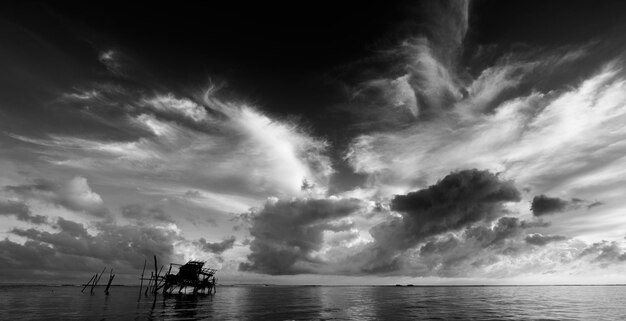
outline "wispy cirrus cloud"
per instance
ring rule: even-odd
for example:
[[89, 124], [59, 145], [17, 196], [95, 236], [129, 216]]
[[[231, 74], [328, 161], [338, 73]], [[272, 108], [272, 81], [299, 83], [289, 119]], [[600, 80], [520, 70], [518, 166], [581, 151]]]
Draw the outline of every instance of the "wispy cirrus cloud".
[[[177, 98], [170, 94], [145, 97], [125, 97], [137, 105], [125, 111], [126, 115], [118, 126], [136, 136], [131, 140], [121, 141], [52, 135], [47, 138], [32, 138], [14, 134], [8, 134], [19, 141], [45, 147], [40, 153], [44, 159], [54, 164], [88, 170], [111, 173], [127, 173], [171, 177], [185, 177], [196, 187], [218, 192], [217, 187], [245, 191], [249, 195], [294, 195], [299, 193], [302, 180], [307, 179], [319, 187], [318, 192], [323, 193], [328, 184], [328, 178], [333, 171], [327, 155], [327, 142], [309, 136], [295, 124], [274, 120], [248, 105], [222, 102], [207, 92], [201, 103], [184, 98]], [[89, 111], [101, 117], [107, 117], [95, 108]], [[212, 186], [200, 181], [213, 182]]]

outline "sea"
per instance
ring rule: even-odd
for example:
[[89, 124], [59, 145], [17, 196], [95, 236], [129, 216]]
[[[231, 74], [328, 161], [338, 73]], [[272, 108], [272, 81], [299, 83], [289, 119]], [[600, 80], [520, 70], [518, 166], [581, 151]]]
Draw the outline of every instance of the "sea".
[[111, 287], [109, 295], [105, 295], [102, 287], [95, 288], [92, 295], [88, 289], [81, 293], [82, 287], [65, 286], [0, 285], [0, 320], [626, 320], [626, 286], [412, 286], [238, 286], [218, 286], [215, 295], [202, 295], [180, 294], [148, 296], [139, 293], [139, 287], [129, 286]]

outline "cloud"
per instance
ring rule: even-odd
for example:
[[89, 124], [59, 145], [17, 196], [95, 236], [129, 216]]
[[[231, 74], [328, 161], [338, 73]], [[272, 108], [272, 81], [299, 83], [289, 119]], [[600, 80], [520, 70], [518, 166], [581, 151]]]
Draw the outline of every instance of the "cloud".
[[525, 255], [528, 249], [520, 239], [529, 223], [514, 217], [502, 217], [490, 225], [480, 225], [467, 227], [459, 233], [438, 237], [425, 243], [421, 246], [412, 259], [407, 259], [406, 266], [407, 272], [414, 275], [425, 276], [460, 277], [470, 276], [481, 270], [496, 267], [511, 258]]
[[[391, 209], [401, 214], [401, 226], [392, 222], [392, 226], [400, 227], [399, 231], [392, 227], [389, 236], [399, 241], [393, 247], [399, 249], [409, 248], [426, 237], [463, 227], [475, 222], [486, 220], [490, 221], [501, 215], [504, 211], [502, 204], [506, 202], [516, 202], [520, 200], [520, 194], [511, 181], [502, 181], [496, 175], [486, 171], [481, 171], [474, 169], [451, 173], [435, 184], [421, 190], [404, 195], [396, 195], [391, 203]], [[374, 230], [374, 236], [381, 232], [390, 226], [381, 225]]]
[[[501, 173], [503, 177], [515, 178], [517, 184], [547, 195], [558, 191], [561, 195], [579, 195], [585, 198], [598, 198], [605, 192], [610, 198], [603, 198], [608, 204], [621, 187], [624, 162], [621, 152], [626, 133], [618, 124], [626, 118], [626, 99], [622, 63], [618, 60], [605, 65], [583, 80], [565, 87], [543, 93], [534, 89], [522, 94], [516, 90], [505, 98], [493, 98], [500, 94], [487, 94], [486, 90], [501, 90], [494, 87], [508, 82], [481, 80], [482, 84], [471, 91], [470, 96], [454, 105], [445, 116], [362, 134], [353, 139], [345, 154], [345, 159], [357, 173], [368, 176], [363, 188], [380, 199], [426, 186], [453, 169], [479, 168]], [[508, 67], [512, 62], [501, 61], [502, 68], [511, 68], [511, 86], [517, 88], [514, 80], [519, 78], [526, 81], [542, 74], [551, 58], [540, 55], [533, 59], [542, 62], [534, 66], [528, 65], [523, 68]], [[480, 102], [471, 99], [482, 95], [477, 92], [482, 91], [484, 95]], [[574, 228], [565, 221], [562, 229]], [[534, 73], [530, 79], [523, 78], [529, 73]], [[571, 233], [561, 229], [558, 233]], [[593, 209], [601, 213], [600, 208]], [[475, 106], [476, 112], [470, 110]]]
[[511, 181], [504, 181], [488, 171], [481, 171], [474, 169], [451, 173], [435, 184], [423, 189], [403, 195], [396, 195], [391, 202], [391, 209], [401, 215], [389, 219], [369, 229], [374, 241], [368, 245], [365, 249], [355, 256], [355, 260], [361, 262], [361, 271], [365, 273], [388, 273], [401, 269], [401, 253], [415, 247], [429, 237], [464, 228], [478, 222], [489, 222], [506, 213], [504, 204], [508, 202], [519, 202], [520, 194]]
[[415, 14], [421, 18], [421, 24], [407, 26], [414, 32], [395, 47], [385, 50], [383, 60], [391, 65], [390, 71], [382, 72], [379, 77], [371, 78], [361, 81], [354, 89], [355, 104], [346, 108], [361, 122], [353, 126], [365, 130], [375, 130], [386, 129], [409, 124], [415, 121], [427, 119], [443, 113], [464, 96], [463, 81], [456, 72], [459, 58], [462, 52], [462, 46], [468, 27], [468, 11], [469, 1], [446, 2], [442, 1], [430, 1], [414, 7]]
[[534, 196], [532, 203], [531, 208], [533, 215], [538, 216], [564, 211], [568, 206], [570, 202], [557, 198], [549, 197], [545, 195]]
[[18, 220], [28, 222], [35, 224], [43, 224], [47, 222], [47, 217], [40, 215], [33, 215], [28, 205], [22, 202], [13, 200], [0, 200], [0, 216], [5, 215], [11, 215], [15, 216]]
[[35, 179], [32, 184], [6, 186], [5, 190], [16, 194], [23, 197], [42, 200], [68, 209], [73, 211], [87, 213], [96, 216], [103, 217], [109, 214], [108, 210], [104, 207], [102, 199], [99, 194], [93, 192], [84, 177], [77, 176], [67, 182], [57, 183], [44, 179]]
[[111, 49], [100, 52], [98, 59], [112, 74], [120, 76], [125, 76], [122, 60], [123, 60], [122, 54], [118, 51]]
[[578, 256], [580, 258], [587, 256], [592, 256], [592, 261], [600, 263], [606, 265], [612, 263], [626, 261], [626, 252], [622, 251], [622, 249], [617, 242], [602, 241], [600, 242], [594, 243], [584, 249]]
[[325, 231], [338, 232], [350, 230], [354, 226], [348, 222], [341, 220], [360, 210], [364, 205], [361, 201], [354, 199], [296, 199], [291, 201], [271, 200], [266, 203], [263, 208], [253, 213], [251, 220], [250, 234], [253, 238], [250, 244], [251, 253], [247, 256], [248, 262], [243, 263], [239, 266], [239, 270], [275, 275], [312, 273], [319, 273], [325, 266], [324, 260], [315, 254], [324, 246], [324, 235]]
[[543, 235], [539, 233], [529, 234], [525, 239], [525, 241], [530, 244], [540, 246], [544, 246], [548, 244], [548, 243], [566, 240], [568, 239], [567, 237], [558, 235]]
[[550, 197], [542, 194], [534, 197], [531, 206], [531, 210], [534, 216], [542, 216], [566, 211], [579, 209], [585, 207], [588, 209], [599, 206], [603, 204], [602, 202], [589, 202], [578, 198], [574, 198], [569, 201], [561, 199], [557, 197]]
[[48, 279], [52, 281], [66, 280], [76, 283], [75, 277], [86, 277], [105, 266], [111, 266], [126, 276], [125, 282], [133, 282], [143, 266], [144, 260], [156, 255], [160, 262], [180, 262], [185, 258], [175, 250], [175, 244], [184, 240], [175, 225], [122, 225], [112, 222], [102, 222], [96, 223], [88, 229], [83, 224], [61, 218], [58, 218], [53, 231], [47, 231], [30, 228], [25, 229], [15, 228], [10, 231], [11, 234], [26, 239], [22, 244], [8, 239], [0, 241], [0, 261], [3, 281], [23, 281]]
[[145, 219], [166, 222], [173, 222], [173, 219], [168, 215], [167, 215], [163, 209], [156, 207], [146, 208], [139, 204], [128, 204], [120, 208], [121, 215], [126, 218], [140, 221]]
[[221, 194], [234, 194], [263, 199], [268, 195], [293, 196], [299, 195], [302, 180], [306, 179], [315, 186], [315, 194], [324, 194], [328, 186], [328, 181], [333, 171], [330, 159], [327, 154], [329, 145], [325, 140], [316, 138], [307, 133], [303, 127], [292, 121], [274, 119], [254, 107], [244, 103], [219, 100], [213, 90], [209, 89], [198, 97], [182, 97], [169, 93], [158, 93], [148, 96], [139, 91], [128, 90], [111, 94], [112, 98], [86, 98], [91, 106], [88, 110], [81, 110], [101, 125], [114, 127], [121, 137], [117, 139], [112, 135], [70, 136], [51, 134], [43, 138], [36, 138], [10, 133], [9, 136], [27, 145], [35, 146], [45, 162], [70, 168], [91, 171], [111, 177], [116, 176], [121, 180], [132, 177], [166, 179], [175, 177], [187, 183], [189, 189], [199, 189]]
[[129, 265], [135, 268], [140, 268], [143, 263], [143, 258], [150, 257], [154, 255], [164, 260], [169, 261], [175, 258], [174, 243], [181, 239], [178, 231], [174, 226], [130, 225], [120, 225], [110, 222], [95, 223], [96, 234], [89, 233], [83, 224], [59, 218], [57, 222], [58, 232], [49, 232], [31, 228], [27, 229], [14, 228], [11, 233], [28, 239], [32, 241], [42, 243], [51, 248], [57, 253], [98, 259], [107, 264], [116, 264]]
[[208, 242], [203, 238], [202, 238], [195, 242], [199, 246], [200, 246], [202, 250], [216, 254], [221, 254], [225, 251], [233, 248], [237, 237], [232, 236], [227, 238], [226, 238], [220, 242], [216, 242], [212, 243]]

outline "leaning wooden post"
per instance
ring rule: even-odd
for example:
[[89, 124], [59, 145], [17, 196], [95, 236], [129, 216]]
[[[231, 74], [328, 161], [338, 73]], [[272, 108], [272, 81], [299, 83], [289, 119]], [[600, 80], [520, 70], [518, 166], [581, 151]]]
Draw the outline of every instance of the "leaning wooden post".
[[149, 282], [146, 288], [144, 295], [146, 295], [146, 297], [151, 286], [153, 277], [153, 272], [151, 272], [151, 278], [150, 276]]
[[172, 267], [172, 266], [171, 262], [168, 270], [164, 277], [165, 277], [163, 288], [163, 294], [166, 294], [167, 288], [169, 285], [167, 278], [168, 278], [168, 275], [170, 275]]
[[155, 267], [154, 273], [156, 276], [157, 272], [157, 268], [158, 270], [157, 263], [157, 258], [155, 254], [154, 257], [154, 269]]
[[155, 278], [155, 283], [153, 289], [153, 293], [156, 294], [159, 288], [159, 286], [161, 282], [159, 280], [160, 273], [161, 273], [164, 267], [163, 264], [160, 269]]
[[102, 272], [101, 272], [99, 276], [97, 275], [96, 274], [96, 279], [95, 279], [91, 289], [91, 294], [93, 294], [94, 289], [97, 284], [99, 281], [103, 273], [105, 272], [106, 268], [107, 267], [105, 267]]
[[140, 285], [139, 296], [141, 296], [143, 281], [144, 277], [144, 273], [146, 265], [146, 261], [148, 260], [144, 259], [144, 264], [142, 272], [141, 277]]
[[109, 295], [109, 289], [113, 280], [113, 278], [116, 276], [112, 273], [113, 271], [113, 269], [111, 269], [110, 273], [110, 277], [107, 285], [105, 289], [105, 294], [108, 295]]
[[93, 274], [92, 276], [88, 282], [86, 283], [81, 291], [82, 294], [88, 285], [89, 286], [94, 278]]

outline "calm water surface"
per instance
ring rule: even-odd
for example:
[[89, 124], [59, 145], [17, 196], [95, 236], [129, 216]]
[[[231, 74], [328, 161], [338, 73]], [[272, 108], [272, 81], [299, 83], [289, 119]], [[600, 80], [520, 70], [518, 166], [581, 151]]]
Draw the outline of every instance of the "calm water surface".
[[173, 295], [152, 297], [138, 296], [138, 287], [116, 287], [111, 289], [111, 295], [105, 296], [100, 287], [94, 295], [81, 293], [78, 287], [0, 286], [0, 320], [244, 320], [626, 320], [626, 286], [548, 286], [526, 287], [306, 287], [277, 286], [261, 287], [256, 286], [220, 287], [214, 296]]

